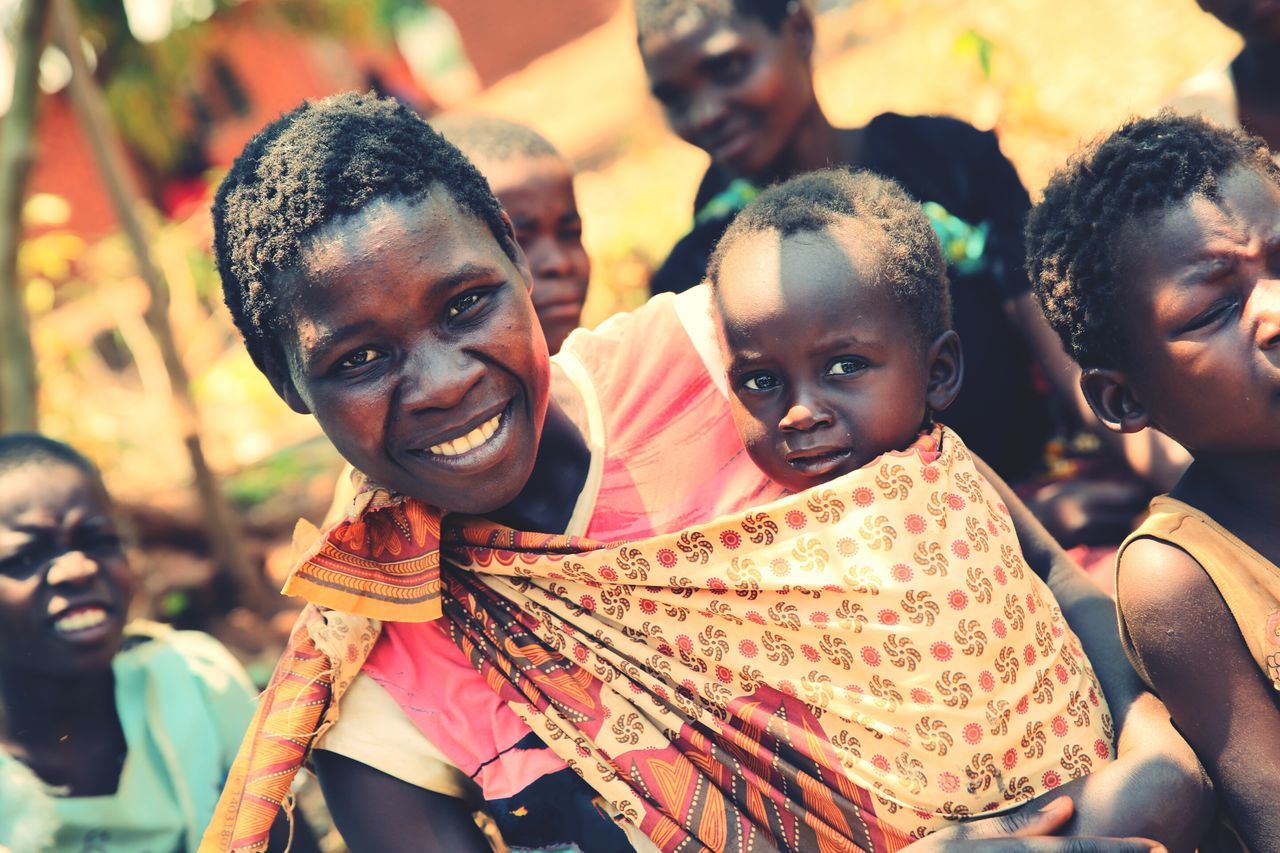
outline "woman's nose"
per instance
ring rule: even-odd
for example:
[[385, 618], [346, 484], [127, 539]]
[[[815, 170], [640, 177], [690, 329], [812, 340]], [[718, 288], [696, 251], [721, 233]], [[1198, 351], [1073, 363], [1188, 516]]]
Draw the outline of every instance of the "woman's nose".
[[52, 586], [86, 583], [97, 576], [99, 569], [97, 561], [90, 557], [82, 551], [74, 550], [62, 554], [53, 561], [46, 575], [46, 582]]
[[403, 407], [412, 410], [438, 409], [447, 410], [460, 404], [481, 379], [484, 372], [484, 365], [478, 359], [459, 349], [448, 351], [447, 345], [422, 345], [406, 362], [400, 393], [400, 401]]
[[723, 123], [726, 115], [726, 110], [722, 99], [711, 94], [703, 94], [692, 99], [686, 114], [686, 121], [693, 135], [702, 136], [713, 131]]

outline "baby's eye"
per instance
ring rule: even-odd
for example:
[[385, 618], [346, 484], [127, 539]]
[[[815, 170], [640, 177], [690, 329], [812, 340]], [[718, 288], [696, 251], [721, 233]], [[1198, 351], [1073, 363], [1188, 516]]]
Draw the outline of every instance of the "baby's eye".
[[867, 363], [861, 359], [849, 357], [842, 357], [832, 362], [827, 371], [828, 375], [850, 375], [865, 369]]
[[772, 374], [765, 372], [758, 372], [746, 376], [742, 381], [742, 385], [749, 390], [756, 391], [767, 391], [776, 388], [780, 383], [779, 379]]
[[351, 353], [339, 361], [336, 366], [340, 370], [346, 371], [353, 370], [366, 366], [375, 360], [380, 357], [380, 352], [371, 348], [364, 348]]

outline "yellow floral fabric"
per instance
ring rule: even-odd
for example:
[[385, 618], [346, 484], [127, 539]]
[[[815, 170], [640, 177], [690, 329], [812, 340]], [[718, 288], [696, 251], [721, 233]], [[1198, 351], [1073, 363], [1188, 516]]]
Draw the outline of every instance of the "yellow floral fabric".
[[[449, 634], [493, 687], [542, 739], [662, 850], [896, 850], [955, 819], [1013, 807], [1112, 759], [1113, 726], [1095, 676], [1048, 590], [1024, 562], [1007, 512], [956, 435], [939, 427], [903, 452], [891, 453], [822, 487], [670, 535], [612, 545], [567, 537], [520, 533], [480, 519], [445, 518], [440, 599]], [[320, 686], [349, 683], [368, 653], [369, 632], [347, 628], [358, 639], [323, 651], [309, 632], [303, 645], [329, 660]], [[254, 839], [231, 849], [254, 851], [264, 810], [236, 825], [243, 788], [223, 792], [218, 840]], [[238, 767], [232, 780], [282, 775], [285, 761], [253, 745], [251, 732], [239, 760], [263, 765]], [[289, 742], [309, 742], [317, 723], [309, 718]], [[358, 620], [376, 634], [377, 622]]]
[[1011, 807], [1094, 769], [1112, 758], [1112, 724], [1096, 679], [1049, 591], [1023, 561], [1008, 514], [955, 435], [941, 428], [904, 452], [890, 454], [823, 487], [680, 533], [619, 545], [590, 547], [584, 540], [521, 534], [476, 519], [446, 530], [446, 548], [461, 572], [447, 573], [444, 611], [453, 637], [538, 735], [664, 850], [844, 849], [895, 850], [954, 819]]

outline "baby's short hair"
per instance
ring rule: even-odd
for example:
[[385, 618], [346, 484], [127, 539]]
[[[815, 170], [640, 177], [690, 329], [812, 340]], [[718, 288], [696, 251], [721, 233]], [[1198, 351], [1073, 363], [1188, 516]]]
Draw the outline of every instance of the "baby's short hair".
[[1126, 353], [1119, 320], [1124, 307], [1120, 298], [1124, 282], [1118, 269], [1128, 227], [1142, 218], [1165, 210], [1197, 193], [1216, 199], [1221, 178], [1234, 167], [1244, 164], [1280, 183], [1280, 173], [1262, 141], [1241, 132], [1218, 127], [1197, 116], [1183, 116], [1166, 111], [1154, 117], [1132, 119], [1117, 130], [1088, 144], [1051, 178], [1042, 201], [1033, 208], [1026, 227], [1027, 269], [1044, 313], [1072, 357], [1084, 368], [1116, 366]]
[[45, 463], [64, 464], [78, 469], [95, 481], [100, 480], [100, 474], [96, 466], [88, 459], [68, 444], [34, 433], [10, 433], [0, 437], [0, 475], [29, 464], [40, 464]]
[[549, 157], [560, 158], [560, 154], [551, 143], [533, 129], [523, 124], [490, 116], [470, 114], [458, 114], [439, 117], [431, 122], [432, 127], [473, 161], [481, 159], [499, 162], [504, 162], [517, 157]]
[[801, 0], [635, 0], [634, 9], [638, 39], [642, 42], [649, 36], [670, 31], [676, 23], [687, 16], [699, 16], [707, 19], [716, 20], [734, 16], [759, 20], [776, 33], [787, 16], [803, 5]]
[[936, 233], [920, 204], [894, 181], [868, 171], [853, 171], [836, 168], [803, 174], [768, 189], [756, 198], [734, 219], [718, 243], [708, 266], [708, 280], [713, 290], [718, 287], [722, 266], [729, 249], [738, 241], [753, 234], [776, 231], [783, 237], [809, 232], [819, 232], [843, 220], [855, 221], [882, 232], [884, 239], [869, 247], [878, 255], [878, 284], [888, 287], [895, 300], [904, 307], [922, 340], [928, 342], [951, 326], [951, 304], [946, 265]]
[[509, 256], [516, 252], [503, 222], [501, 208], [478, 170], [451, 144], [406, 106], [371, 94], [348, 93], [300, 105], [263, 129], [247, 144], [218, 189], [212, 209], [215, 255], [227, 306], [252, 358], [260, 368], [279, 331], [279, 277], [298, 270], [303, 243], [331, 221], [357, 212], [373, 199], [391, 197], [417, 201], [437, 186], [443, 187], [461, 208], [483, 221]]

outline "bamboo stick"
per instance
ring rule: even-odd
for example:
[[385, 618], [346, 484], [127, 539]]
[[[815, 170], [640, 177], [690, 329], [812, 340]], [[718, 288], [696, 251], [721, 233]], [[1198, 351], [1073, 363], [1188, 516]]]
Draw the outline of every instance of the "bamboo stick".
[[23, 287], [18, 268], [18, 251], [22, 234], [22, 210], [28, 177], [35, 153], [34, 137], [37, 117], [39, 64], [49, 12], [49, 0], [21, 0], [15, 18], [14, 80], [13, 95], [8, 112], [0, 126], [0, 432], [33, 431], [37, 428], [37, 385], [34, 353], [31, 341]]
[[174, 414], [189, 457], [214, 554], [236, 584], [242, 604], [267, 613], [278, 607], [278, 600], [268, 590], [262, 575], [247, 559], [243, 550], [236, 520], [204, 455], [197, 411], [191, 396], [189, 378], [178, 348], [169, 317], [169, 285], [152, 259], [147, 233], [137, 210], [140, 196], [128, 171], [120, 139], [106, 108], [104, 99], [84, 60], [78, 16], [70, 0], [50, 0], [56, 37], [73, 66], [70, 90], [77, 118], [85, 133], [123, 231], [151, 297], [144, 319], [158, 346], [169, 381]]

